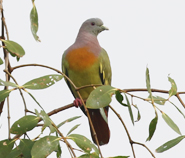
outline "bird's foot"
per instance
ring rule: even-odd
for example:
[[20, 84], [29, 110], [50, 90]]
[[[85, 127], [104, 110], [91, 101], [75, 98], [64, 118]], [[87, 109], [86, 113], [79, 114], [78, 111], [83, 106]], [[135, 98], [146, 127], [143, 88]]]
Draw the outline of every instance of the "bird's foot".
[[82, 106], [83, 104], [81, 100], [82, 99], [76, 98], [73, 103], [73, 105], [77, 108]]

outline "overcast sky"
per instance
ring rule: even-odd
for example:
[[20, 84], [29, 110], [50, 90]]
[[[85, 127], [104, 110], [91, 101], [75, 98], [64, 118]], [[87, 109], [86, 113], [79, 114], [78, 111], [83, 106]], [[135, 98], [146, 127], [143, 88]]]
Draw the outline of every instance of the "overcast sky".
[[[101, 18], [109, 30], [101, 33], [98, 37], [101, 46], [107, 51], [110, 58], [113, 75], [112, 78], [112, 86], [122, 89], [133, 88], [146, 88], [145, 77], [146, 66], [148, 66], [150, 73], [151, 86], [154, 88], [169, 90], [171, 85], [168, 81], [168, 75], [175, 80], [178, 87], [178, 91], [185, 91], [185, 79], [184, 70], [185, 64], [184, 60], [185, 44], [185, 1], [181, 0], [158, 0], [154, 1], [142, 0], [123, 1], [121, 0], [111, 1], [103, 0], [99, 1], [75, 0], [62, 1], [54, 0], [35, 1], [39, 17], [39, 27], [38, 36], [40, 37], [41, 43], [35, 41], [31, 34], [29, 14], [32, 8], [32, 1], [18, 0], [20, 1], [7, 0], [3, 2], [4, 4], [4, 12], [9, 33], [10, 40], [16, 41], [24, 48], [26, 55], [17, 62], [15, 58], [10, 57], [10, 61], [12, 66], [31, 63], [44, 64], [55, 68], [61, 70], [61, 58], [64, 51], [74, 42], [80, 26], [87, 19], [94, 17]], [[164, 143], [179, 136], [162, 120], [160, 111], [158, 111], [159, 118], [156, 132], [150, 142], [145, 142], [148, 136], [148, 127], [150, 122], [155, 116], [154, 111], [151, 105], [145, 102], [135, 99], [134, 100], [141, 112], [141, 120], [133, 126], [130, 120], [127, 108], [123, 107], [117, 103], [113, 96], [112, 106], [119, 112], [126, 124], [133, 140], [138, 142], [145, 143], [151, 150], [157, 158], [173, 158], [179, 155], [185, 155], [184, 150], [185, 142], [184, 140], [177, 146], [161, 154], [155, 153], [155, 149]], [[133, 157], [126, 133], [119, 120], [110, 109], [109, 116], [109, 125], [111, 132], [110, 144], [101, 147], [104, 157], [121, 155]], [[47, 112], [73, 102], [73, 98], [64, 81], [64, 79], [48, 89], [35, 91], [30, 91]], [[75, 124], [82, 124], [73, 133], [82, 134], [91, 139], [89, 127], [87, 118], [83, 114], [80, 109], [72, 108], [51, 117], [54, 123], [58, 124], [68, 118], [81, 115], [81, 118], [60, 128], [64, 136]], [[55, 74], [55, 72], [44, 68], [34, 67], [16, 69], [12, 74], [20, 85], [22, 85], [30, 80], [44, 75]], [[10, 102], [11, 124], [16, 120], [23, 116], [24, 112], [23, 103], [18, 91], [10, 93]], [[182, 134], [185, 134], [184, 119], [171, 104], [167, 103], [163, 106], [156, 105], [171, 117], [180, 128]], [[0, 122], [0, 140], [7, 138], [7, 109], [5, 105]], [[134, 145], [135, 152], [137, 158], [150, 158], [151, 156], [142, 146]], [[24, 93], [27, 105], [29, 110], [39, 109], [35, 102], [26, 94]], [[185, 113], [184, 109], [175, 97], [170, 99]], [[69, 157], [69, 153], [64, 144], [62, 144], [63, 157]], [[41, 128], [38, 127], [32, 134], [32, 139], [37, 136]], [[139, 96], [147, 97], [148, 93], [138, 92]], [[137, 111], [133, 108], [135, 120], [137, 116]], [[4, 80], [4, 74], [0, 73], [0, 78]], [[2, 72], [4, 65], [0, 65], [0, 71]], [[3, 58], [3, 54], [1, 49], [0, 57]], [[160, 95], [167, 98], [169, 95]], [[43, 133], [48, 134], [49, 130], [47, 130]], [[185, 100], [183, 94], [181, 98]]]

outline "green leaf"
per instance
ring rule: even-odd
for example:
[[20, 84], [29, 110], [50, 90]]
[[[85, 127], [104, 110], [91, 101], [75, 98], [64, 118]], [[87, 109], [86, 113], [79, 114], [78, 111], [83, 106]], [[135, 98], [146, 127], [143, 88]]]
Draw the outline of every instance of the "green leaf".
[[99, 155], [99, 151], [95, 145], [88, 139], [84, 136], [77, 134], [72, 134], [70, 135], [66, 138], [73, 140], [76, 144], [77, 146], [81, 148], [84, 152], [89, 154], [90, 153], [93, 148], [94, 150], [95, 151], [97, 155]]
[[53, 85], [54, 83], [55, 85], [55, 82], [59, 81], [64, 77], [61, 75], [57, 75], [53, 74], [55, 75], [48, 75], [38, 78], [32, 80], [24, 84], [23, 87], [24, 87], [28, 89], [33, 89], [35, 90], [40, 89], [44, 89], [49, 87]]
[[10, 154], [5, 158], [17, 158], [23, 156], [25, 158], [31, 158], [31, 150], [34, 143], [33, 141], [26, 139], [21, 139], [20, 142], [19, 146], [18, 146], [10, 152]]
[[67, 134], [68, 135], [77, 128], [79, 128], [77, 127], [81, 125], [79, 124], [75, 125]]
[[156, 104], [163, 105], [165, 104], [166, 100], [165, 98], [158, 96], [153, 96], [153, 99]]
[[5, 140], [0, 141], [0, 156], [1, 158], [5, 158], [11, 151], [14, 145], [14, 142], [16, 141], [12, 140], [5, 139]]
[[176, 138], [167, 142], [161, 146], [156, 149], [156, 151], [157, 153], [161, 153], [173, 147], [179, 143], [182, 139], [184, 139], [185, 136], [180, 136]]
[[141, 118], [140, 112], [138, 107], [136, 105], [132, 105], [137, 109], [138, 112], [137, 119], [135, 122], [138, 122]]
[[150, 82], [149, 69], [147, 67], [146, 72], [146, 86], [150, 96], [152, 96], [151, 87]]
[[33, 140], [26, 139], [22, 139], [21, 138], [19, 147], [21, 151], [25, 158], [31, 158], [31, 150], [35, 142], [31, 141]]
[[90, 93], [90, 94], [86, 102], [86, 107], [92, 109], [97, 109], [105, 107], [109, 105], [111, 101], [111, 97], [115, 92], [117, 89], [108, 85], [104, 85], [99, 87], [98, 87]]
[[173, 103], [170, 101], [170, 102], [174, 107], [175, 105], [175, 107], [184, 118], [185, 118], [185, 116], [181, 110]]
[[118, 102], [122, 105], [127, 107], [129, 106], [125, 104], [121, 102], [123, 102], [123, 97], [119, 90], [118, 90], [116, 91], [115, 92], [115, 96]]
[[50, 128], [50, 133], [54, 133], [56, 130], [54, 126], [53, 128], [53, 124], [52, 126], [53, 122], [45, 112], [45, 111], [42, 110], [39, 114], [39, 118], [40, 117], [43, 119], [44, 123], [43, 128], [42, 126], [42, 130], [43, 132], [45, 128], [48, 127]]
[[3, 90], [1, 91], [0, 92], [0, 102], [4, 101], [6, 97], [8, 97], [10, 92], [12, 91], [10, 90]]
[[171, 84], [171, 89], [169, 91], [169, 97], [174, 96], [172, 95], [176, 95], [177, 91], [177, 87], [175, 82], [172, 78], [168, 77], [168, 80]]
[[76, 116], [71, 118], [70, 118], [60, 123], [57, 127], [59, 128], [60, 127], [64, 124], [72, 121], [77, 119], [81, 117], [82, 116]]
[[23, 48], [17, 43], [13, 41], [0, 39], [5, 43], [5, 48], [9, 51], [7, 52], [11, 52], [10, 53], [13, 57], [17, 56], [19, 58], [25, 55], [25, 52]]
[[17, 87], [15, 88], [19, 87], [19, 86], [11, 82], [7, 82], [0, 79], [0, 86], [6, 86]]
[[34, 36], [35, 40], [40, 42], [38, 35], [37, 37], [38, 25], [38, 15], [36, 7], [34, 3], [33, 2], [33, 7], [30, 14], [31, 27], [32, 35]]
[[4, 63], [2, 59], [0, 57], [0, 65], [2, 65]]
[[60, 142], [58, 145], [58, 150], [56, 151], [57, 153], [57, 158], [61, 158], [62, 150], [61, 149]]
[[106, 114], [104, 110], [104, 108], [100, 108], [99, 111], [100, 109], [100, 113], [103, 118], [104, 119], [106, 123], [108, 123], [108, 119]]
[[156, 129], [156, 126], [158, 121], [158, 117], [156, 114], [156, 117], [150, 122], [149, 129], [149, 136], [146, 141], [150, 141]]
[[19, 158], [20, 156], [21, 155], [22, 155], [21, 149], [20, 151], [18, 147], [16, 148], [15, 148], [5, 157], [8, 158]]
[[168, 115], [163, 112], [162, 115], [163, 118], [168, 125], [176, 132], [181, 135], [181, 133], [178, 127]]
[[77, 158], [99, 158], [99, 157], [96, 153], [92, 153], [90, 154], [84, 154]]
[[58, 150], [59, 138], [55, 136], [46, 136], [40, 139], [36, 142], [34, 144], [31, 151], [32, 158], [44, 158], [51, 154], [53, 151], [57, 151]]
[[32, 130], [37, 124], [40, 118], [36, 116], [30, 115], [26, 115], [28, 116], [25, 116], [21, 118], [13, 124], [10, 130], [11, 133], [14, 134], [21, 134], [19, 135], [26, 133], [28, 131]]
[[126, 93], [125, 96], [127, 103], [130, 116], [132, 122], [134, 125], [134, 119], [131, 107], [130, 103], [127, 96], [126, 97]]

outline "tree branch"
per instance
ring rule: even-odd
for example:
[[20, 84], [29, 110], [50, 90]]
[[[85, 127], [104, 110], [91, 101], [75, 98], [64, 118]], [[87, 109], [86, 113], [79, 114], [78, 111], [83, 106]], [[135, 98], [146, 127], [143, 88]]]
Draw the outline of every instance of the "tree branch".
[[126, 132], [130, 143], [134, 158], [136, 158], [135, 153], [133, 146], [133, 144], [136, 144], [144, 146], [150, 153], [154, 158], [156, 158], [153, 153], [149, 150], [149, 148], [144, 145], [144, 144], [136, 142], [132, 140], [127, 128], [124, 122], [121, 117], [115, 110], [112, 106], [109, 105], [109, 106], [111, 109], [117, 116], [120, 120], [125, 129]]
[[[126, 93], [129, 92], [143, 92], [141, 91], [145, 92], [149, 91], [145, 88], [137, 88], [135, 89], [125, 89], [121, 90], [121, 91]], [[185, 92], [177, 92], [176, 95], [175, 95], [183, 106], [185, 109], [185, 104], [182, 100], [180, 96], [180, 94], [185, 94]], [[164, 93], [169, 94], [169, 91], [165, 90], [157, 89], [153, 89], [152, 87], [151, 91], [153, 92]], [[145, 101], [147, 100], [136, 96], [134, 97], [136, 97]], [[129, 93], [127, 94], [131, 95], [133, 94], [129, 94]]]

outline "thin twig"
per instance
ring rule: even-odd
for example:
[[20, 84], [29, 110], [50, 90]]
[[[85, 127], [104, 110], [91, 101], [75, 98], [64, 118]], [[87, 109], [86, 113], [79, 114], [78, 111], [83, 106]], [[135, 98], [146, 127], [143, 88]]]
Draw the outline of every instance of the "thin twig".
[[[123, 89], [123, 91], [128, 92], [135, 92], [148, 91], [146, 88], [132, 88], [130, 89]], [[158, 89], [151, 88], [151, 91], [154, 92], [167, 93], [170, 91]]]
[[136, 98], [140, 99], [144, 101], [149, 101], [149, 100], [135, 95], [131, 94], [127, 92], [125, 93], [129, 95], [133, 98], [133, 97]]
[[120, 114], [117, 113], [115, 109], [111, 106], [109, 104], [109, 106], [111, 109], [117, 116], [120, 120], [125, 129], [126, 132], [130, 143], [131, 145], [132, 150], [134, 158], [136, 158], [135, 153], [133, 146], [133, 142], [127, 128], [125, 124], [120, 115]]
[[123, 126], [124, 126], [126, 132], [130, 143], [131, 144], [131, 148], [133, 153], [134, 158], [136, 158], [133, 146], [133, 144], [138, 144], [143, 146], [149, 151], [151, 155], [155, 158], [154, 154], [149, 150], [149, 148], [144, 145], [144, 144], [136, 142], [132, 140], [127, 128], [124, 122], [121, 117], [115, 110], [112, 106], [109, 105], [109, 106], [117, 116], [120, 120], [121, 121]]
[[[124, 89], [120, 91], [130, 94], [128, 95], [130, 95], [143, 100], [146, 101], [148, 100], [141, 98], [137, 96], [135, 96], [131, 94], [127, 93], [130, 92], [138, 92], [145, 91], [143, 92], [148, 91], [146, 88], [138, 88], [134, 89]], [[180, 94], [185, 94], [185, 92], [177, 92], [176, 95], [175, 95], [183, 106], [185, 109], [185, 104], [182, 100], [180, 96]], [[169, 92], [170, 91], [158, 89], [153, 89], [152, 87], [151, 91], [153, 92], [164, 93], [168, 94]]]
[[49, 116], [50, 116], [59, 112], [67, 109], [73, 107], [75, 107], [73, 103], [72, 103], [70, 104], [69, 104], [65, 106], [63, 106], [57, 109], [52, 110], [52, 111], [46, 114]]
[[4, 24], [5, 30], [6, 30], [7, 40], [9, 40], [9, 35], [7, 26], [5, 20], [4, 16], [3, 15], [2, 20]]
[[[181, 98], [180, 95], [179, 95], [180, 93], [177, 93], [176, 96], [185, 109], [185, 105]], [[182, 94], [182, 93], [181, 93]]]
[[146, 148], [148, 151], [148, 153], [149, 151], [151, 155], [155, 158], [157, 158], [155, 156], [148, 147], [144, 144], [137, 142], [133, 142], [133, 144], [137, 144], [142, 146]]
[[68, 147], [72, 153], [74, 157], [75, 158], [76, 158], [76, 156], [71, 145], [70, 144], [60, 131], [59, 131], [57, 126], [53, 123], [52, 122], [52, 126], [55, 127], [55, 128], [64, 141], [65, 143]]
[[77, 91], [81, 89], [87, 88], [88, 87], [101, 86], [103, 85], [101, 84], [89, 84], [91, 85], [86, 85], [79, 87], [78, 86], [75, 90]]
[[[26, 102], [22, 92], [20, 88], [19, 87], [19, 91], [22, 98], [25, 109], [25, 114], [26, 116], [27, 109]], [[8, 74], [13, 80], [18, 86], [18, 83], [14, 77], [6, 70], [3, 71]]]
[[11, 139], [10, 132], [10, 117], [11, 119], [10, 114], [9, 101], [9, 97], [7, 97], [7, 110], [8, 108], [7, 112], [8, 124], [8, 138]]

